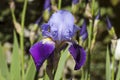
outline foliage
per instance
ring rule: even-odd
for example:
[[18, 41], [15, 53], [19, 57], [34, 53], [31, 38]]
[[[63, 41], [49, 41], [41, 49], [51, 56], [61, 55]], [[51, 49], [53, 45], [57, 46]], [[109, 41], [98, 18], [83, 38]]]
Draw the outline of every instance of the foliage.
[[[115, 27], [114, 33], [117, 30], [116, 34], [111, 35], [109, 30], [106, 30], [106, 26], [105, 17], [107, 15], [114, 19], [118, 18], [116, 16], [119, 12], [117, 13], [110, 7], [105, 8], [105, 6], [103, 6], [102, 1], [96, 0], [91, 0], [91, 2], [87, 3], [83, 0], [80, 0], [76, 7], [72, 5], [71, 6], [71, 1], [67, 0], [63, 1], [64, 0], [57, 0], [59, 1], [52, 0], [53, 1], [52, 3], [53, 7], [51, 13], [50, 11], [50, 15], [55, 11], [59, 9], [64, 9], [68, 10], [74, 14], [76, 21], [75, 23], [80, 26], [82, 25], [84, 18], [86, 18], [87, 22], [88, 39], [84, 42], [81, 41], [81, 38], [76, 38], [75, 36], [75, 39], [79, 41], [79, 45], [80, 43], [86, 49], [87, 53], [87, 61], [85, 65], [78, 71], [74, 71], [73, 68], [73, 63], [75, 62], [71, 61], [71, 57], [67, 54], [67, 49], [63, 50], [61, 53], [60, 62], [59, 60], [57, 71], [56, 71], [54, 80], [57, 80], [72, 79], [75, 77], [80, 80], [120, 80], [120, 61], [116, 61], [114, 57], [114, 50], [112, 51], [108, 46], [108, 45], [113, 38], [113, 35], [119, 35], [119, 28]], [[31, 45], [36, 41], [41, 39], [41, 33], [39, 27], [38, 29], [38, 24], [41, 23], [39, 24], [46, 22], [47, 19], [42, 19], [44, 20], [37, 22], [39, 23], [34, 23], [38, 16], [47, 16], [45, 15], [44, 14], [44, 10], [42, 10], [42, 6], [44, 5], [40, 5], [45, 2], [41, 1], [40, 1], [38, 10], [37, 11], [34, 7], [38, 5], [38, 0], [31, 2], [29, 2], [33, 0], [16, 0], [15, 2], [11, 0], [11, 2], [9, 2], [10, 8], [3, 8], [0, 12], [0, 26], [5, 26], [5, 28], [1, 28], [0, 35], [0, 80], [47, 80], [49, 79], [45, 71], [46, 63], [41, 67], [40, 71], [37, 72], [34, 65], [32, 57], [29, 54], [28, 50], [30, 46]], [[4, 46], [5, 41], [6, 42], [13, 42], [12, 48], [12, 52], [10, 47], [9, 51], [11, 59], [9, 63], [8, 58], [7, 56], [8, 54], [6, 51], [9, 49]], [[115, 8], [119, 4], [119, 0], [112, 0], [108, 1], [111, 2], [113, 7]], [[95, 24], [95, 18], [99, 12], [100, 9], [101, 18], [98, 21], [96, 26]], [[7, 17], [5, 16], [9, 17], [8, 20], [7, 26], [6, 24], [6, 20], [3, 20]], [[116, 20], [115, 25], [115, 26], [119, 26], [119, 25]], [[9, 31], [14, 31], [14, 34], [10, 33], [9, 35]], [[15, 26], [11, 28], [10, 29], [11, 26]], [[97, 27], [97, 29], [95, 28], [93, 27]], [[14, 35], [14, 39], [12, 36]], [[7, 30], [8, 32], [5, 31]], [[69, 62], [70, 59], [70, 64]]]

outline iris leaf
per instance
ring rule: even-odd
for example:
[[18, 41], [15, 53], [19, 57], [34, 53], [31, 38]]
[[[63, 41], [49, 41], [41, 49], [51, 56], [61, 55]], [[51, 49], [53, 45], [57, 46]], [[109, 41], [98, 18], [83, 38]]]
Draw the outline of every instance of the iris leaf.
[[34, 80], [35, 75], [36, 71], [34, 63], [32, 58], [30, 58], [27, 71], [25, 75], [25, 80]]
[[0, 69], [0, 80], [4, 80], [6, 79], [2, 76], [1, 71]]
[[[0, 66], [1, 74], [5, 79], [9, 80], [9, 71], [8, 70], [6, 58], [4, 52], [3, 54], [3, 49], [0, 43]], [[0, 78], [0, 80], [1, 80], [1, 79]]]
[[12, 58], [10, 70], [11, 78], [11, 80], [21, 80], [21, 77], [20, 72], [21, 74], [20, 69], [20, 59], [19, 50], [18, 43], [15, 31], [14, 34], [14, 40], [13, 49]]
[[106, 80], [111, 80], [111, 76], [110, 65], [110, 59], [109, 50], [107, 46], [106, 58]]
[[117, 73], [116, 80], [120, 80], [120, 62], [119, 60], [118, 72]]
[[66, 61], [70, 54], [68, 52], [68, 48], [66, 48], [66, 50], [61, 52], [61, 56], [59, 61], [57, 70], [55, 76], [54, 80], [60, 80], [60, 78], [61, 78], [64, 67]]

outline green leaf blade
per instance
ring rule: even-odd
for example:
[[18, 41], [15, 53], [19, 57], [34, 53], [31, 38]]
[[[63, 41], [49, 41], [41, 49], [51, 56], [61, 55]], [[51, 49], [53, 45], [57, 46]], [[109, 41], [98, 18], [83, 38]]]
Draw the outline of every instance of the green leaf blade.
[[35, 66], [32, 58], [30, 58], [27, 71], [25, 75], [25, 80], [34, 80], [36, 72]]
[[20, 64], [20, 57], [19, 52], [18, 41], [17, 40], [16, 33], [14, 33], [14, 42], [13, 49], [12, 58], [10, 70], [11, 76], [11, 80], [21, 80], [21, 75], [20, 72], [21, 74], [20, 70], [21, 71], [20, 67], [21, 69]]
[[69, 55], [68, 48], [63, 52], [62, 52], [58, 65], [57, 71], [56, 71], [54, 80], [60, 80], [60, 78], [61, 78], [64, 67], [66, 61], [70, 54]]
[[7, 63], [5, 55], [3, 52], [3, 50], [1, 44], [0, 45], [0, 68], [1, 74], [5, 79], [9, 79], [9, 73]]
[[106, 80], [111, 80], [111, 76], [110, 63], [110, 59], [109, 50], [107, 46], [106, 58]]
[[119, 60], [118, 72], [117, 73], [116, 80], [120, 80], [120, 62]]

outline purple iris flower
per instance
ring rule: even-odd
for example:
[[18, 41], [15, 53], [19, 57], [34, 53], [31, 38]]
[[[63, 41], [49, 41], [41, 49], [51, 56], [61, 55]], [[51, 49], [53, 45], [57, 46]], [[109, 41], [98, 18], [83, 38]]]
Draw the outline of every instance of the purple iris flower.
[[51, 6], [51, 0], [45, 0], [44, 5], [44, 10], [48, 9], [49, 10]]
[[74, 4], [76, 4], [80, 1], [78, 0], [72, 0], [73, 5]]
[[109, 31], [112, 27], [112, 25], [109, 19], [109, 17], [106, 17], [107, 27]]
[[[60, 10], [56, 12], [50, 17], [50, 18], [48, 22], [48, 23], [43, 24], [41, 27], [42, 31], [42, 36], [43, 34], [44, 39], [39, 42], [35, 43], [30, 49], [31, 50], [29, 50], [34, 60], [37, 70], [39, 70], [39, 69], [46, 59], [47, 59], [55, 52], [53, 51], [59, 50], [59, 51], [61, 50], [61, 46], [64, 47], [63, 43], [64, 44], [69, 44], [69, 51], [70, 53], [73, 57], [76, 63], [75, 68], [73, 69], [77, 70], [81, 68], [84, 64], [86, 60], [86, 53], [84, 49], [74, 41], [73, 41], [72, 37], [74, 36], [76, 32], [80, 30], [74, 23], [74, 19], [73, 15], [69, 12], [65, 10]], [[57, 54], [56, 52], [55, 54]]]
[[83, 24], [80, 30], [80, 36], [81, 36], [83, 41], [87, 39], [88, 35], [87, 28], [86, 21], [84, 20]]

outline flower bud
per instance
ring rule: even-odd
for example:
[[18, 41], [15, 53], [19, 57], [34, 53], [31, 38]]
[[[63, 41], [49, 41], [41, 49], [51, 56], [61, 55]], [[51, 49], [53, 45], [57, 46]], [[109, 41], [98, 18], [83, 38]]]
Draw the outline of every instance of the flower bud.
[[74, 15], [76, 12], [78, 12], [79, 6], [79, 0], [72, 0], [72, 11]]
[[117, 39], [117, 38], [114, 27], [112, 25], [108, 17], [106, 17], [107, 27], [108, 30], [110, 35], [115, 39]]
[[43, 19], [46, 21], [49, 19], [50, 15], [51, 4], [51, 0], [45, 0], [44, 6]]

